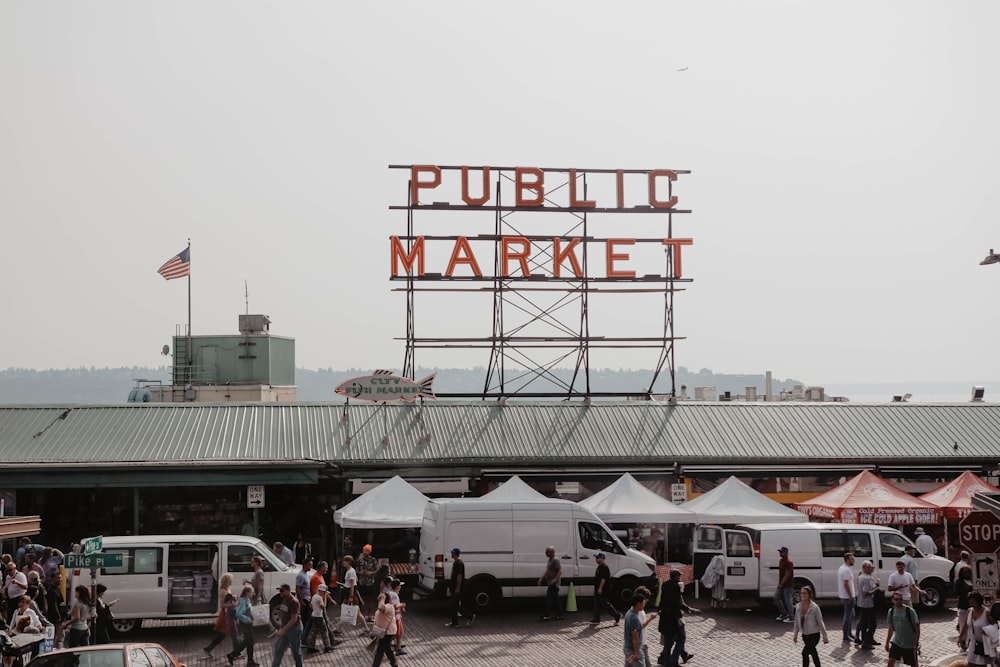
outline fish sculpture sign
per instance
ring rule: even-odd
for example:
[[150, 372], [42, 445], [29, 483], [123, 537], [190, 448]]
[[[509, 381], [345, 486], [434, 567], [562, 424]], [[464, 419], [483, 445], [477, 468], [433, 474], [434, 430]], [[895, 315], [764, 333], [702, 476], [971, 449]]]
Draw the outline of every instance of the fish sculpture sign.
[[419, 398], [436, 398], [432, 387], [435, 374], [418, 381], [396, 375], [392, 370], [375, 370], [373, 374], [350, 379], [343, 382], [335, 388], [335, 393], [353, 399], [375, 402], [412, 402]]

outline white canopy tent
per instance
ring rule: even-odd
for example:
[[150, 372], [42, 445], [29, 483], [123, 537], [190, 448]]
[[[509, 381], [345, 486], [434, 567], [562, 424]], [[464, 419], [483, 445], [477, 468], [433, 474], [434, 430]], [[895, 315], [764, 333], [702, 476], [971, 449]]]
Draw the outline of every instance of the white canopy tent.
[[755, 522], [760, 523], [795, 523], [808, 522], [808, 516], [798, 511], [784, 506], [759, 493], [732, 475], [731, 477], [714, 489], [679, 506], [695, 514], [697, 523], [711, 523], [730, 524]]
[[603, 490], [579, 502], [581, 506], [591, 511], [604, 521], [610, 523], [693, 523], [697, 521], [696, 516], [689, 511], [658, 495], [644, 486], [627, 472], [615, 482]]
[[368, 491], [335, 512], [334, 517], [335, 523], [343, 528], [419, 528], [422, 524], [425, 505], [429, 498], [397, 475]]
[[513, 501], [536, 500], [547, 500], [548, 498], [527, 484], [516, 475], [509, 479], [497, 488], [483, 495], [480, 499], [494, 501]]

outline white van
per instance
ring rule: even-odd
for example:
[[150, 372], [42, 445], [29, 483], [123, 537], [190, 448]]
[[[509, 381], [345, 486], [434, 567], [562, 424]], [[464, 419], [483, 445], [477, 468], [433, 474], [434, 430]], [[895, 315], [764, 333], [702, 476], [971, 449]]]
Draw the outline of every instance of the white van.
[[[265, 582], [264, 591], [273, 611], [279, 597], [276, 589], [286, 582], [294, 588], [295, 578], [302, 566], [286, 566], [263, 541], [258, 538], [228, 535], [140, 535], [103, 537], [103, 553], [119, 553], [123, 555], [123, 566], [102, 568], [97, 571], [97, 581], [107, 586], [106, 599], [117, 601], [113, 609], [115, 617], [112, 628], [117, 634], [127, 634], [138, 629], [143, 619], [215, 617], [218, 610], [218, 579], [222, 573], [230, 572], [234, 579], [232, 590], [237, 596], [245, 580], [251, 579], [251, 560], [256, 556], [262, 559]], [[90, 570], [74, 570], [74, 585], [91, 583]]]
[[451, 575], [451, 549], [457, 547], [465, 564], [464, 598], [473, 610], [478, 612], [495, 608], [502, 597], [543, 597], [547, 588], [536, 584], [546, 567], [545, 547], [553, 546], [562, 565], [562, 583], [565, 588], [572, 581], [577, 595], [593, 595], [593, 580], [597, 566], [594, 554], [604, 552], [612, 577], [612, 601], [620, 608], [630, 600], [634, 589], [641, 583], [649, 585], [655, 581], [655, 561], [647, 555], [625, 547], [596, 515], [573, 502], [559, 499], [531, 501], [494, 501], [474, 499], [432, 500], [426, 503], [420, 538], [418, 589], [425, 594], [444, 595]]
[[[726, 530], [717, 526], [697, 526], [694, 547], [695, 576], [699, 578], [714, 555], [723, 554], [726, 565], [724, 584], [726, 590], [749, 590], [764, 601], [772, 598], [778, 579], [779, 547], [789, 547], [789, 557], [793, 561], [796, 590], [807, 584], [815, 593], [815, 598], [838, 598], [837, 573], [843, 562], [843, 553], [850, 551], [856, 555], [855, 576], [859, 573], [864, 560], [871, 560], [875, 567], [874, 575], [880, 579], [884, 591], [888, 576], [895, 571], [895, 564], [912, 542], [897, 530], [884, 526], [826, 523], [803, 523], [799, 524], [749, 524]], [[929, 608], [944, 608], [952, 562], [944, 558], [924, 555], [917, 550], [915, 557], [918, 574], [918, 585], [926, 591], [920, 602]]]

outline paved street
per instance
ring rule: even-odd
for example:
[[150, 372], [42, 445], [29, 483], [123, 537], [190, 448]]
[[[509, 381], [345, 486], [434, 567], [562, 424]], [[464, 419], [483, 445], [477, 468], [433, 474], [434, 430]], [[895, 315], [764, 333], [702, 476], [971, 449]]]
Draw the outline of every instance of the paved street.
[[[540, 608], [541, 600], [522, 600], [511, 604], [498, 614], [478, 617], [473, 627], [447, 628], [447, 607], [441, 602], [412, 601], [405, 616], [407, 655], [398, 658], [400, 665], [427, 667], [446, 665], [524, 666], [529, 665], [621, 665], [623, 631], [608, 619], [598, 626], [589, 625], [589, 599], [580, 599], [581, 611], [567, 614], [566, 620], [541, 622], [535, 609]], [[792, 644], [792, 625], [776, 622], [771, 607], [734, 606], [724, 609], [711, 609], [704, 600], [688, 602], [703, 612], [687, 618], [688, 650], [696, 656], [687, 664], [693, 667], [713, 665], [799, 666], [801, 644]], [[149, 622], [138, 633], [136, 639], [159, 642], [171, 650], [190, 667], [227, 667], [224, 655], [230, 642], [218, 648], [210, 659], [200, 649], [211, 635], [211, 622]], [[831, 642], [818, 648], [824, 664], [885, 665], [886, 653], [881, 647], [873, 651], [865, 651], [840, 643], [839, 605], [824, 604], [823, 610]], [[922, 611], [922, 666], [956, 652], [955, 611], [931, 613]], [[345, 643], [328, 654], [306, 654], [306, 665], [370, 665], [371, 655], [364, 650], [367, 640], [356, 633], [344, 633]], [[258, 662], [268, 667], [272, 642], [263, 632], [258, 635]], [[660, 650], [653, 621], [648, 637], [654, 662]], [[885, 632], [881, 619], [876, 638], [884, 642]], [[283, 664], [288, 667], [294, 663], [287, 652]], [[237, 660], [237, 667], [245, 666], [245, 660]]]

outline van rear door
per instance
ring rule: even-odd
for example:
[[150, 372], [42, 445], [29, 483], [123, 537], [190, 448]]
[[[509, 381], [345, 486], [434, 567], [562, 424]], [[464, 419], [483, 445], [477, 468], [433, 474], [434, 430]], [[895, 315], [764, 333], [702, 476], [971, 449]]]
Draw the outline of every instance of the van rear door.
[[725, 557], [726, 565], [724, 585], [727, 590], [757, 590], [759, 585], [759, 572], [760, 562], [754, 551], [754, 545], [749, 533], [745, 531], [726, 529], [725, 534]]
[[[118, 601], [114, 608], [115, 615], [121, 618], [163, 618], [166, 614], [168, 601], [167, 556], [166, 544], [150, 544], [146, 545], [106, 547], [104, 553], [123, 554], [123, 565], [119, 567], [109, 567], [101, 569], [99, 580], [109, 589], [105, 599]], [[75, 584], [90, 585], [90, 571], [84, 568], [74, 580]]]

